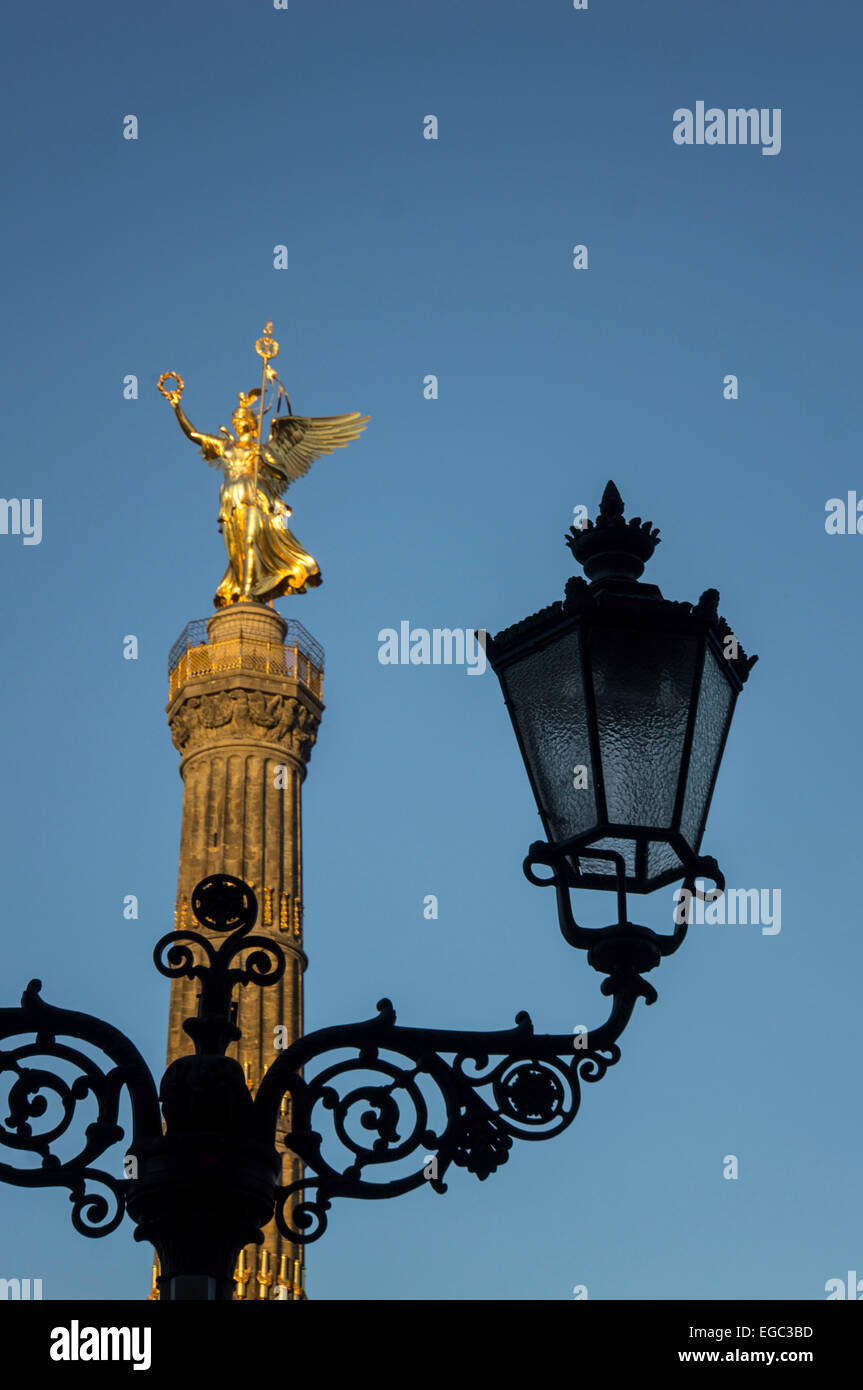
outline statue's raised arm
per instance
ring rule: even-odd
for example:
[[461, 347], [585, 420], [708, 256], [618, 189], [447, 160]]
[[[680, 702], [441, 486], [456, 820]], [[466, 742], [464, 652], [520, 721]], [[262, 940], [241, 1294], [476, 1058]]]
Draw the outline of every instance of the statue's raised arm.
[[[223, 439], [196, 431], [183, 410], [180, 402], [184, 388], [184, 380], [176, 373], [163, 373], [159, 379], [158, 388], [172, 406], [181, 428], [186, 436], [201, 449], [204, 457], [209, 461], [220, 460], [223, 454]], [[167, 380], [175, 380], [176, 386], [171, 389], [166, 389], [165, 384]]]

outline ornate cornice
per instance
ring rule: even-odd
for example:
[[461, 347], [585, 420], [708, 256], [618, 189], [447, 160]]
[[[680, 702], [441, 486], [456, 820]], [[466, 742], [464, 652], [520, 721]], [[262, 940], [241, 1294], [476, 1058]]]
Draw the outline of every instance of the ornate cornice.
[[487, 639], [485, 650], [495, 670], [506, 653], [529, 643], [543, 640], [579, 619], [596, 619], [598, 615], [609, 618], [615, 613], [632, 616], [633, 625], [648, 622], [657, 630], [698, 632], [707, 627], [721, 649], [728, 638], [734, 638], [735, 647], [723, 655], [741, 682], [745, 683], [757, 658], [748, 656], [725, 619], [718, 612], [719, 592], [711, 588], [702, 594], [697, 604], [665, 599], [657, 586], [631, 583], [617, 592], [613, 588], [589, 585], [580, 575], [567, 580], [564, 600], [553, 604]]

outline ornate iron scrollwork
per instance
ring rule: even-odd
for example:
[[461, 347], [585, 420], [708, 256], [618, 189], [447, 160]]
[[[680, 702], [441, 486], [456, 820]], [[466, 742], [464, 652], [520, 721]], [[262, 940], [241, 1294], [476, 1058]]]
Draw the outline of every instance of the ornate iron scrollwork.
[[[223, 1159], [217, 1206], [223, 1217], [235, 1197], [236, 1220], [213, 1262], [224, 1264], [221, 1283], [230, 1289], [233, 1257], [255, 1223], [265, 1224], [275, 1191], [275, 1218], [281, 1232], [294, 1243], [309, 1243], [323, 1235], [333, 1198], [381, 1199], [397, 1196], [427, 1184], [442, 1194], [448, 1169], [459, 1166], [483, 1180], [508, 1160], [514, 1141], [554, 1138], [570, 1125], [580, 1109], [582, 1083], [596, 1083], [620, 1057], [618, 1041], [639, 997], [652, 1004], [657, 993], [640, 975], [678, 944], [684, 930], [667, 939], [625, 921], [597, 932], [577, 926], [571, 916], [572, 846], [568, 857], [536, 852], [533, 860], [551, 865], [565, 936], [573, 945], [588, 946], [590, 962], [608, 976], [600, 988], [613, 1002], [607, 1021], [589, 1033], [537, 1035], [527, 1013], [519, 1013], [512, 1029], [489, 1033], [399, 1027], [391, 1002], [382, 1000], [372, 1020], [319, 1030], [297, 1040], [268, 1068], [252, 1104], [238, 1066], [223, 1055], [238, 1034], [232, 994], [236, 985], [272, 985], [285, 974], [285, 953], [273, 938], [250, 935], [257, 917], [256, 895], [244, 881], [220, 874], [201, 881], [192, 895], [193, 912], [205, 932], [228, 934], [218, 947], [203, 931], [175, 930], [159, 940], [153, 955], [160, 974], [200, 980], [198, 1014], [183, 1025], [195, 1044], [195, 1055], [176, 1060], [163, 1079], [164, 1134], [153, 1078], [132, 1042], [103, 1021], [50, 1006], [39, 997], [40, 982], [30, 982], [19, 1009], [0, 1010], [0, 1041], [22, 1035], [25, 1040], [0, 1052], [0, 1073], [10, 1077], [5, 1118], [0, 1115], [0, 1146], [31, 1157], [29, 1168], [0, 1163], [0, 1179], [23, 1186], [67, 1186], [76, 1230], [90, 1237], [116, 1230], [127, 1207], [138, 1225], [138, 1234], [170, 1252], [180, 1229], [188, 1249], [200, 1249], [201, 1232], [185, 1223], [195, 1187], [195, 1154], [217, 1134]], [[117, 1119], [123, 1091], [130, 1097], [134, 1133], [129, 1148], [141, 1170], [121, 1180], [94, 1164], [124, 1136]], [[301, 1181], [276, 1188], [273, 1144], [286, 1096], [290, 1098], [291, 1130], [284, 1141], [308, 1170]], [[84, 1103], [97, 1107], [76, 1153], [69, 1155], [67, 1139]], [[87, 1044], [109, 1059], [107, 1067], [62, 1038]], [[686, 881], [697, 871], [721, 878], [711, 860], [697, 860]], [[48, 1057], [60, 1071], [38, 1064]]]
[[[292, 1129], [284, 1142], [310, 1170], [302, 1180], [277, 1189], [276, 1222], [283, 1235], [295, 1243], [310, 1243], [324, 1234], [332, 1198], [388, 1199], [427, 1184], [437, 1193], [446, 1192], [445, 1173], [454, 1164], [484, 1179], [507, 1161], [514, 1139], [540, 1140], [555, 1137], [571, 1124], [580, 1106], [581, 1082], [596, 1083], [621, 1056], [617, 1041], [640, 995], [650, 1002], [656, 993], [635, 974], [617, 977], [611, 1016], [590, 1034], [536, 1035], [528, 1013], [519, 1013], [514, 1029], [486, 1034], [398, 1027], [391, 1001], [380, 1001], [377, 1017], [363, 1023], [321, 1030], [297, 1041], [266, 1071], [254, 1102], [261, 1134], [272, 1133], [283, 1097], [291, 1096]], [[341, 1151], [342, 1165], [335, 1163], [332, 1151]], [[397, 1172], [411, 1158], [410, 1171]], [[397, 1175], [378, 1178], [383, 1169]]]
[[[161, 938], [154, 949], [154, 960], [157, 970], [168, 978], [182, 976], [200, 979], [208, 992], [250, 983], [269, 985], [281, 979], [285, 970], [285, 957], [279, 945], [267, 937], [248, 935], [257, 920], [258, 908], [256, 895], [245, 882], [232, 876], [219, 874], [210, 876], [198, 883], [192, 895], [192, 910], [199, 923], [213, 933], [231, 932], [216, 950], [211, 941], [199, 932], [184, 929], [172, 931]], [[246, 958], [242, 967], [231, 969], [231, 963], [242, 951], [254, 947], [254, 951]], [[198, 946], [205, 956], [205, 963], [196, 963], [192, 946]]]
[[[0, 1162], [0, 1180], [24, 1187], [67, 1187], [72, 1205], [72, 1223], [79, 1233], [92, 1238], [109, 1234], [121, 1223], [129, 1181], [93, 1165], [124, 1136], [117, 1117], [124, 1088], [131, 1099], [134, 1137], [140, 1141], [162, 1133], [155, 1085], [146, 1064], [132, 1043], [111, 1025], [90, 1016], [53, 1007], [40, 998], [41, 981], [30, 981], [18, 1009], [0, 1009], [0, 1040], [35, 1034], [35, 1039], [0, 1050], [0, 1077], [9, 1082], [0, 1116], [0, 1147], [39, 1159], [39, 1166], [22, 1167]], [[96, 1115], [86, 1126], [77, 1151], [68, 1154], [69, 1142], [82, 1122], [82, 1111], [95, 1103]], [[65, 1037], [86, 1043], [108, 1058], [112, 1065], [104, 1067], [81, 1049], [59, 1040]], [[74, 1074], [71, 1078], [34, 1062], [48, 1059]], [[57, 1153], [58, 1143], [67, 1153]]]
[[[175, 930], [162, 937], [154, 949], [154, 962], [158, 971], [168, 978], [186, 977], [200, 980], [202, 986], [197, 1016], [184, 1021], [184, 1029], [195, 1042], [197, 1052], [223, 1055], [230, 1042], [239, 1040], [240, 1032], [232, 1018], [232, 998], [235, 985], [255, 984], [262, 987], [277, 983], [285, 974], [286, 958], [279, 944], [267, 937], [248, 935], [257, 920], [258, 906], [254, 892], [244, 881], [232, 876], [218, 874], [200, 881], [192, 893], [192, 910], [199, 923], [213, 933], [230, 933], [218, 948], [202, 933], [185, 929]], [[238, 969], [230, 964], [245, 950], [251, 951]], [[197, 960], [193, 946], [203, 955], [203, 961]]]

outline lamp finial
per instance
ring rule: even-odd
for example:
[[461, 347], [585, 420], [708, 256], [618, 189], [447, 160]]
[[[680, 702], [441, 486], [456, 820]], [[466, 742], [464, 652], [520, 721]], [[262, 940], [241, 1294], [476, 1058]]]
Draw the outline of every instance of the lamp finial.
[[596, 520], [583, 522], [580, 526], [571, 526], [566, 538], [567, 545], [590, 581], [611, 580], [637, 581], [660, 539], [658, 528], [638, 517], [627, 521], [624, 516], [624, 502], [614, 482], [609, 480], [604, 490]]

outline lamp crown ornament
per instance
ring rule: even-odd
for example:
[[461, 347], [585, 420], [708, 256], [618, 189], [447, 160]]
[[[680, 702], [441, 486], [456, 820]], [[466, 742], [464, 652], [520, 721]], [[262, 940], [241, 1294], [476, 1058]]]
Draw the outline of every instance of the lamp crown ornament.
[[572, 525], [566, 537], [566, 542], [575, 559], [581, 564], [588, 578], [594, 582], [606, 579], [634, 581], [638, 579], [660, 540], [658, 528], [638, 517], [626, 520], [624, 516], [624, 502], [614, 482], [609, 480], [603, 493], [598, 516], [595, 521], [586, 520], [581, 526]]

